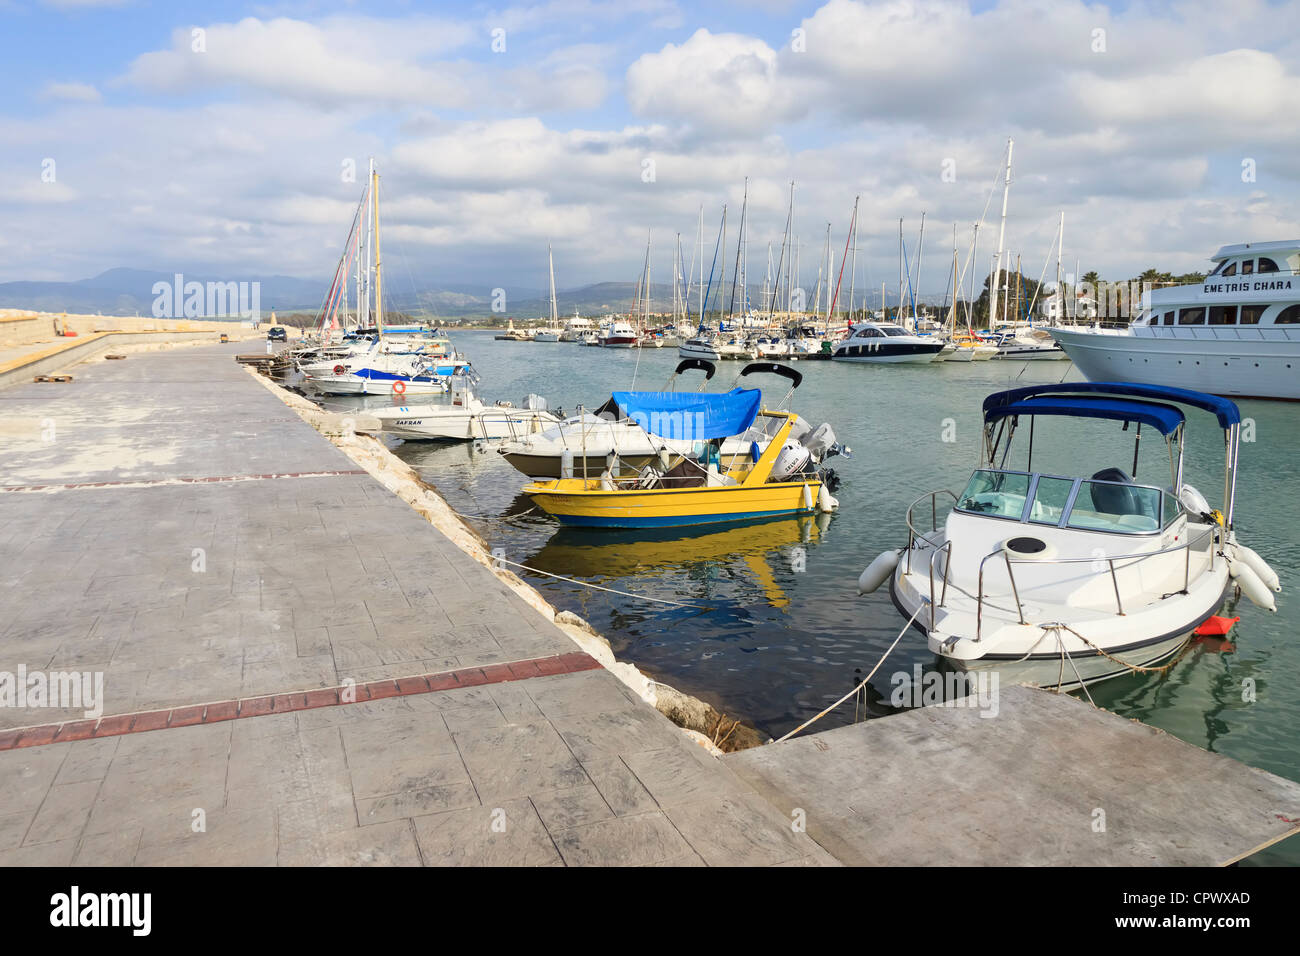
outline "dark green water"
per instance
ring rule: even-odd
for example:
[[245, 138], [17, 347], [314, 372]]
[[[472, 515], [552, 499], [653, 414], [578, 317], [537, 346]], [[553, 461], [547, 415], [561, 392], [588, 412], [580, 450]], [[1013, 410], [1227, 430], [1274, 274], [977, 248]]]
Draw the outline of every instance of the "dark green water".
[[[790, 405], [814, 425], [827, 420], [855, 457], [831, 461], [842, 478], [839, 512], [826, 523], [789, 521], [667, 536], [560, 527], [540, 513], [472, 523], [512, 561], [612, 588], [702, 606], [705, 610], [665, 607], [522, 572], [553, 604], [577, 612], [611, 640], [618, 657], [778, 737], [847, 692], [873, 667], [904, 625], [884, 590], [861, 598], [855, 593], [858, 574], [880, 551], [906, 544], [905, 510], [917, 496], [934, 489], [961, 490], [977, 462], [981, 400], [1001, 387], [1079, 379], [1070, 362], [945, 364], [937, 366], [866, 366], [810, 361], [797, 366], [807, 377]], [[1241, 413], [1254, 421], [1254, 441], [1242, 445], [1236, 524], [1241, 541], [1257, 550], [1284, 580], [1277, 615], [1231, 600], [1223, 613], [1242, 618], [1227, 647], [1196, 644], [1164, 675], [1121, 677], [1090, 689], [1098, 705], [1167, 731], [1193, 744], [1293, 779], [1300, 779], [1300, 651], [1295, 647], [1300, 521], [1290, 505], [1300, 488], [1294, 466], [1300, 446], [1295, 405], [1244, 401]], [[570, 413], [581, 403], [592, 409], [621, 387], [660, 388], [677, 362], [676, 349], [606, 350], [561, 343], [498, 342], [488, 333], [462, 332], [451, 336], [482, 375], [483, 399], [515, 401], [534, 391]], [[526, 480], [493, 451], [462, 444], [405, 443], [396, 449], [462, 513], [497, 518], [531, 508], [519, 492]], [[1113, 465], [1132, 470], [1133, 436], [1114, 423], [1044, 420], [1035, 433], [1034, 468], [1073, 476]], [[1213, 416], [1189, 410], [1188, 477], [1217, 508], [1222, 500], [1223, 442]], [[873, 680], [870, 714], [889, 714], [890, 674], [934, 665], [923, 639], [914, 632], [905, 637]], [[1162, 440], [1144, 440], [1138, 478], [1167, 484], [1168, 464]], [[1300, 840], [1255, 856], [1252, 862], [1299, 863]], [[823, 730], [855, 719], [852, 699], [817, 725]], [[721, 364], [710, 388], [728, 388], [740, 365]], [[784, 395], [784, 383], [762, 381], [769, 405]], [[1244, 679], [1255, 680], [1255, 701], [1243, 701]]]

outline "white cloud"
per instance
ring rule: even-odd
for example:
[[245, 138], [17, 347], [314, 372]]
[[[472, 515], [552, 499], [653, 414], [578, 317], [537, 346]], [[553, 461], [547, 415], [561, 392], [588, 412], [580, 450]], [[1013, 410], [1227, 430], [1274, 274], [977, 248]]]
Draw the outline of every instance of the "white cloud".
[[93, 103], [98, 102], [103, 98], [97, 88], [92, 85], [78, 82], [51, 82], [44, 87], [41, 94], [43, 99]]
[[714, 34], [701, 27], [682, 45], [668, 43], [660, 52], [644, 54], [627, 71], [627, 97], [632, 108], [643, 116], [689, 123], [701, 129], [729, 131], [755, 131], [769, 128], [791, 118], [799, 109], [790, 96], [790, 86], [777, 79], [777, 53], [761, 39], [737, 34]]

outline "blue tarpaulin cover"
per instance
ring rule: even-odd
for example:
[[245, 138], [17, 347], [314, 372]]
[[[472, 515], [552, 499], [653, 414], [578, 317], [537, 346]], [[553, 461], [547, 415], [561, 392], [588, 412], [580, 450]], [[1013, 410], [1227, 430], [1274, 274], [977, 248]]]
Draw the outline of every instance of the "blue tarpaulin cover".
[[670, 439], [701, 441], [738, 435], [753, 423], [760, 406], [761, 390], [734, 388], [726, 393], [647, 392], [622, 391], [613, 393], [613, 399], [626, 417], [630, 418], [651, 434]]

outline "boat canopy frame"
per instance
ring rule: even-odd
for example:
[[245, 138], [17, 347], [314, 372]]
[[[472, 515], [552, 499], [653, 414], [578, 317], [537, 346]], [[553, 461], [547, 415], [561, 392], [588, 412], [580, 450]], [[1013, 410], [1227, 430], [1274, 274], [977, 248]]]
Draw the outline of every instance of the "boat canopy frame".
[[1034, 421], [1039, 416], [1084, 417], [1123, 421], [1125, 430], [1136, 423], [1132, 477], [1136, 477], [1143, 423], [1153, 427], [1164, 437], [1170, 456], [1172, 490], [1176, 497], [1182, 495], [1184, 471], [1185, 420], [1179, 404], [1213, 413], [1225, 435], [1225, 467], [1223, 503], [1224, 525], [1229, 531], [1233, 527], [1241, 422], [1239, 407], [1229, 399], [1182, 388], [1119, 382], [1086, 382], [1026, 386], [991, 394], [983, 402], [984, 421], [981, 464], [1000, 469], [1006, 464], [1013, 436], [1021, 415], [1029, 416], [1029, 470], [1032, 471]]

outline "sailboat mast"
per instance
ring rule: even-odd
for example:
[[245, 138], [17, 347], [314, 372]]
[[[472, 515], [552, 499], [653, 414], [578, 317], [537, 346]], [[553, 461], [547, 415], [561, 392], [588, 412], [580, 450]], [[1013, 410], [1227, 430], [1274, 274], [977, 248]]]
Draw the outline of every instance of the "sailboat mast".
[[899, 302], [896, 312], [895, 321], [901, 324], [903, 320], [903, 303], [904, 291], [903, 266], [904, 252], [903, 229], [903, 218], [900, 217], [899, 234]]
[[997, 254], [994, 261], [994, 272], [991, 289], [990, 300], [991, 312], [989, 325], [990, 329], [994, 329], [997, 319], [997, 293], [1000, 280], [999, 273], [1001, 269], [1005, 227], [1012, 163], [1013, 140], [1009, 138], [1008, 142], [1003, 195]]
[[1058, 231], [1057, 278], [1057, 293], [1056, 324], [1062, 324], [1064, 315], [1065, 297], [1065, 292], [1063, 284], [1062, 267], [1064, 220], [1064, 211], [1061, 210]]
[[860, 196], [856, 196], [852, 216], [852, 254], [850, 284], [848, 319], [851, 325], [853, 320], [855, 297], [856, 264], [857, 248], [857, 215]]
[[552, 329], [558, 325], [558, 318], [556, 292], [553, 263], [553, 257], [551, 245], [548, 242], [548, 260], [550, 284], [550, 297], [551, 323]]
[[375, 288], [375, 318], [377, 331], [382, 337], [383, 331], [383, 315], [382, 284], [379, 217], [378, 174], [371, 159], [371, 171], [372, 193], [374, 258]]
[[952, 301], [949, 313], [949, 320], [950, 334], [955, 335], [956, 329], [956, 319], [958, 288], [958, 260], [957, 237], [957, 224], [954, 220], [953, 233], [953, 269]]
[[918, 319], [918, 308], [916, 301], [920, 294], [921, 263], [923, 254], [923, 242], [926, 214], [923, 210], [916, 254], [916, 281], [912, 291], [912, 326], [915, 331]]

